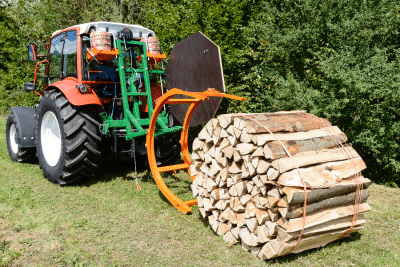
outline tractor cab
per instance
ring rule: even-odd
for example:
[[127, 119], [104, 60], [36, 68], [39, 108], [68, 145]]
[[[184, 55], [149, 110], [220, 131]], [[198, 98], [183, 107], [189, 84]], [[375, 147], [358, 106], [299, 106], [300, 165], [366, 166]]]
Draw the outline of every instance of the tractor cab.
[[[166, 56], [162, 54], [154, 32], [141, 26], [106, 22], [94, 22], [74, 26], [54, 32], [50, 40], [47, 59], [37, 64], [46, 63], [45, 74], [43, 78], [44, 91], [55, 87], [63, 93], [71, 103], [78, 106], [94, 104], [102, 108], [100, 113], [102, 134], [108, 134], [110, 130], [115, 130], [128, 141], [139, 136], [144, 136], [157, 99], [164, 94], [164, 66], [162, 61]], [[168, 122], [167, 109], [160, 114], [158, 123], [160, 124], [162, 133], [166, 133], [180, 130], [180, 127], [172, 128], [167, 126]], [[36, 76], [34, 84], [27, 83], [26, 89], [30, 91], [36, 91]], [[30, 44], [29, 56], [35, 54], [37, 49]]]

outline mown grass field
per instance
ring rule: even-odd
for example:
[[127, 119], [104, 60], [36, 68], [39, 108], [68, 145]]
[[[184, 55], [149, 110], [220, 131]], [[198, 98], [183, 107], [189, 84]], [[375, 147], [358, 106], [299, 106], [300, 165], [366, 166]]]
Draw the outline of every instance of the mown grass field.
[[[330, 244], [326, 247], [263, 262], [243, 250], [239, 244], [229, 247], [220, 236], [215, 235], [207, 222], [203, 222], [196, 206], [191, 215], [180, 214], [161, 194], [148, 171], [139, 173], [139, 180], [142, 190], [136, 191], [133, 169], [127, 161], [117, 163], [110, 160], [104, 160], [95, 178], [73, 186], [60, 187], [51, 183], [44, 178], [37, 164], [16, 164], [9, 159], [5, 139], [5, 117], [0, 117], [0, 266], [197, 266], [392, 266], [400, 266], [400, 189], [373, 184], [370, 188], [369, 202], [372, 209], [367, 215], [368, 222], [362, 231]], [[186, 200], [191, 198], [188, 178], [183, 172], [165, 178], [174, 193]]]

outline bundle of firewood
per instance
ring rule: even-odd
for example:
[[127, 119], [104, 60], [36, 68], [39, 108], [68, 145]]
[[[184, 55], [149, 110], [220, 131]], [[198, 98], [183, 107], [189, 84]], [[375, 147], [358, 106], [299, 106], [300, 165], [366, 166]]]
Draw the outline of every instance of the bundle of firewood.
[[[345, 144], [347, 137], [338, 127], [332, 125], [326, 120], [301, 111], [259, 114], [226, 114], [213, 119], [207, 123], [193, 143], [191, 174], [196, 177], [191, 186], [194, 197], [197, 197], [199, 209], [203, 217], [207, 218], [213, 230], [220, 235], [230, 244], [241, 242], [242, 246], [263, 260], [292, 253], [296, 253], [325, 245], [351, 232], [361, 230], [365, 221], [362, 213], [371, 209], [366, 202], [368, 195], [367, 189], [372, 181], [361, 176], [359, 172], [366, 167], [362, 159], [352, 147]], [[306, 203], [306, 213], [304, 217], [304, 207]]]

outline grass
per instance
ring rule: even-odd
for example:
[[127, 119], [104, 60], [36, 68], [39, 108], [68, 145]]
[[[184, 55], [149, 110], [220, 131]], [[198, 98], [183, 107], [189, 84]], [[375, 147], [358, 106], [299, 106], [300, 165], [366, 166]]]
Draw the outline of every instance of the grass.
[[[134, 180], [133, 167], [126, 161], [117, 163], [110, 160], [104, 160], [95, 178], [73, 186], [60, 187], [49, 182], [44, 178], [37, 164], [16, 164], [9, 159], [5, 139], [5, 118], [0, 116], [0, 266], [194, 266], [386, 266], [400, 266], [400, 189], [386, 187], [374, 184], [370, 188], [370, 196], [369, 200], [372, 210], [366, 215], [368, 220], [364, 229], [360, 232], [332, 243], [326, 247], [263, 262], [242, 249], [240, 245], [229, 247], [220, 236], [215, 235], [207, 222], [203, 222], [196, 206], [191, 215], [180, 214], [161, 194], [148, 171], [139, 173], [139, 180], [142, 190], [137, 192]], [[174, 176], [164, 177], [173, 192], [183, 199], [191, 199], [190, 182], [185, 173], [181, 172]]]

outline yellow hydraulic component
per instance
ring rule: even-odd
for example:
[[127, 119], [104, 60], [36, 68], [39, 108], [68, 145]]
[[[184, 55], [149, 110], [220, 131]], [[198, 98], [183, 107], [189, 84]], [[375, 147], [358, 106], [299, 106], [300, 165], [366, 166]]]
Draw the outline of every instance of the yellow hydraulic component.
[[[191, 162], [188, 147], [188, 131], [192, 115], [198, 106], [202, 101], [207, 100], [211, 97], [225, 97], [242, 101], [246, 99], [244, 98], [219, 92], [214, 89], [209, 89], [203, 92], [187, 92], [175, 88], [170, 90], [166, 93], [158, 100], [151, 118], [146, 139], [146, 144], [149, 163], [152, 174], [156, 183], [165, 197], [180, 211], [184, 213], [192, 212], [190, 206], [198, 204], [196, 200], [183, 201], [173, 194], [164, 183], [160, 174], [161, 172], [174, 171], [183, 169], [187, 170], [192, 180], [196, 178], [190, 174], [190, 168]], [[186, 114], [181, 135], [180, 141], [184, 163], [168, 166], [158, 167], [156, 162], [154, 144], [154, 136], [157, 119], [160, 112], [165, 104], [191, 104]], [[178, 95], [183, 95], [191, 98], [189, 99], [179, 99], [171, 98]]]

